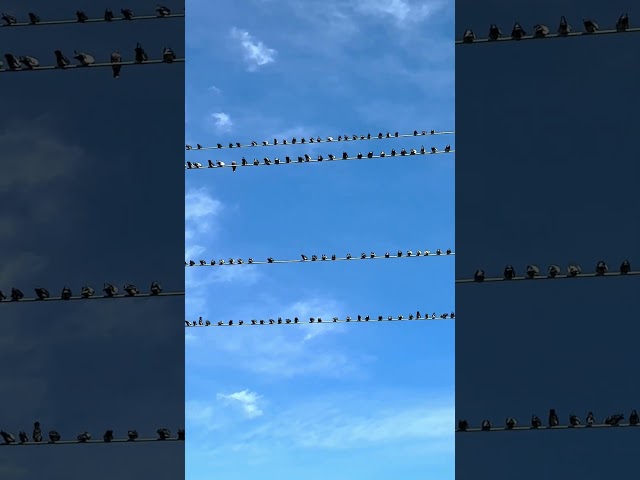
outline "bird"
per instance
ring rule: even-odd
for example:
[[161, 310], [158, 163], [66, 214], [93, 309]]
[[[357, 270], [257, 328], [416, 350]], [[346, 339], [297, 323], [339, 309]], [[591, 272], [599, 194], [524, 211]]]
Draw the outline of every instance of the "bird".
[[22, 68], [20, 64], [19, 57], [14, 56], [13, 54], [8, 53], [4, 55], [6, 62], [7, 60], [7, 65], [9, 69], [14, 71], [17, 70], [21, 70]]
[[91, 55], [87, 53], [83, 52], [79, 52], [76, 50], [74, 50], [74, 56], [73, 58], [79, 62], [81, 66], [87, 66], [91, 65], [95, 63], [95, 58]]
[[629, 417], [629, 424], [633, 426], [637, 426], [640, 422], [640, 418], [636, 410], [634, 408], [631, 413]]
[[34, 25], [40, 22], [41, 21], [40, 17], [36, 14], [32, 12], [29, 12], [28, 15], [29, 19], [29, 23], [32, 25]]
[[136, 63], [141, 63], [148, 60], [148, 56], [144, 49], [139, 42], [138, 42], [134, 50], [135, 52], [135, 59]]
[[490, 431], [492, 427], [492, 425], [490, 421], [488, 420], [483, 420], [481, 424], [481, 430], [484, 431]]
[[164, 47], [163, 52], [163, 62], [168, 63], [172, 63], [176, 58], [176, 56], [172, 49], [168, 47]]
[[16, 440], [14, 436], [10, 433], [0, 430], [0, 437], [1, 435], [3, 439], [5, 443], [5, 444], [9, 445], [15, 443]]
[[623, 419], [624, 421], [624, 415], [622, 414], [612, 414], [614, 415], [607, 416], [604, 421], [605, 424], [612, 426], [618, 426]]
[[557, 265], [550, 265], [548, 269], [548, 277], [550, 278], [554, 278], [559, 274], [561, 273], [561, 270], [559, 266]]
[[112, 65], [113, 78], [116, 79], [120, 78], [121, 64], [120, 66], [121, 60], [121, 55], [118, 51], [114, 51], [110, 56], [110, 62]]
[[135, 16], [132, 10], [130, 9], [121, 9], [121, 12], [123, 19], [128, 20], [133, 20], [133, 19]]
[[41, 428], [40, 422], [35, 421], [33, 429], [32, 436], [32, 438], [33, 442], [38, 443], [42, 442], [43, 438]]
[[114, 19], [114, 15], [112, 11], [113, 10], [111, 10], [107, 8], [104, 13], [104, 20], [108, 22], [112, 21]]
[[57, 67], [62, 68], [64, 68], [71, 64], [70, 63], [69, 59], [65, 56], [61, 50], [55, 50], [54, 52], [56, 59], [56, 63]]
[[159, 17], [165, 17], [170, 15], [171, 13], [170, 9], [164, 6], [160, 5], [158, 5], [156, 9], [156, 13], [157, 12]]
[[518, 40], [527, 35], [522, 26], [517, 22], [516, 21], [513, 27], [511, 35], [512, 39]]
[[463, 43], [473, 43], [474, 40], [475, 42], [476, 37], [475, 33], [470, 29], [466, 29], [463, 35]]
[[542, 426], [542, 423], [539, 417], [535, 415], [532, 415], [531, 422], [531, 428], [536, 429], [537, 429]]
[[501, 36], [502, 38], [502, 33], [500, 29], [497, 25], [493, 24], [491, 24], [489, 29], [488, 38], [493, 41], [498, 40]]
[[597, 23], [589, 19], [583, 19], [583, 24], [586, 32], [589, 33], [596, 33], [599, 29], [599, 27]]
[[474, 281], [477, 282], [481, 282], [485, 280], [485, 274], [484, 270], [478, 269], [474, 274]]
[[28, 69], [32, 69], [37, 68], [40, 64], [38, 60], [34, 57], [30, 56], [20, 56], [19, 59], [20, 63], [21, 63]]
[[578, 416], [572, 414], [569, 418], [569, 425], [572, 427], [580, 426], [581, 424], [580, 420]]
[[606, 263], [601, 260], [597, 263], [595, 271], [596, 275], [601, 276], [605, 275], [608, 271], [608, 267]]
[[517, 421], [512, 417], [508, 417], [505, 421], [505, 425], [508, 430], [511, 430], [517, 426]]
[[504, 279], [507, 280], [514, 279], [512, 278], [516, 277], [516, 273], [514, 267], [511, 265], [507, 265], [504, 270]]
[[629, 27], [629, 19], [628, 15], [624, 12], [619, 18], [616, 23], [616, 29], [619, 33], [620, 32], [626, 31]]
[[577, 275], [581, 274], [582, 270], [580, 266], [574, 264], [570, 264], [567, 268], [567, 272], [568, 276], [572, 277], [576, 277]]
[[22, 443], [27, 443], [29, 440], [27, 433], [23, 431], [19, 431], [19, 442]]
[[572, 29], [571, 27], [564, 16], [561, 16], [560, 23], [558, 29], [558, 34], [562, 36], [565, 36], [571, 33]]
[[624, 260], [621, 264], [619, 270], [622, 275], [630, 273], [631, 269], [630, 263], [628, 260]]
[[16, 17], [12, 15], [3, 12], [1, 18], [5, 23], [6, 26], [16, 25], [14, 24], [18, 23]]
[[87, 441], [91, 440], [91, 434], [88, 432], [84, 432], [80, 434], [77, 437], [78, 442], [82, 443], [86, 443]]
[[593, 413], [594, 412], [589, 411], [587, 415], [585, 421], [587, 427], [590, 427], [594, 425], [595, 423], [595, 417]]
[[77, 10], [76, 13], [77, 22], [83, 23], [87, 21], [89, 19], [87, 15], [83, 11], [79, 10]]
[[538, 24], [534, 26], [534, 37], [539, 38], [543, 38], [547, 37], [550, 32], [549, 28], [545, 25], [541, 24]]
[[559, 419], [555, 409], [551, 409], [549, 410], [548, 423], [549, 427], [554, 427], [559, 426]]
[[49, 433], [49, 439], [51, 443], [54, 443], [61, 440], [61, 436], [58, 431], [52, 430]]
[[528, 278], [533, 278], [539, 275], [539, 268], [535, 265], [528, 265], [526, 268], [526, 273]]

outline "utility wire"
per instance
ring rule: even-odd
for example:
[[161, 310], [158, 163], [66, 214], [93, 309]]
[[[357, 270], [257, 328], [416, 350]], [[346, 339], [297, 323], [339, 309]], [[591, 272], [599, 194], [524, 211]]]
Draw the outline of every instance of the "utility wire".
[[115, 17], [109, 20], [102, 18], [89, 18], [81, 22], [77, 18], [75, 19], [56, 20], [32, 22], [20, 22], [7, 24], [6, 22], [0, 26], [0, 28], [31, 27], [56, 25], [71, 24], [81, 24], [109, 23], [125, 21], [126, 22], [148, 20], [174, 19], [186, 17], [184, 13], [176, 13], [162, 16], [160, 15], [155, 15], [135, 16], [129, 19], [126, 19], [122, 17]]
[[210, 161], [206, 168], [197, 162], [188, 162], [184, 165], [186, 170], [201, 170], [221, 168], [231, 168], [235, 171], [236, 167], [252, 167], [276, 165], [314, 163], [355, 160], [368, 160], [382, 158], [391, 158], [428, 155], [454, 153], [456, 151], [447, 149], [441, 151], [436, 149], [436, 150], [423, 151], [413, 150], [403, 153], [393, 153], [382, 155], [364, 155], [360, 154], [355, 157], [342, 157], [326, 158], [324, 157], [315, 159], [308, 156], [300, 156], [295, 160], [287, 157], [283, 160], [276, 158], [273, 160], [266, 158], [261, 163], [256, 159], [251, 162], [247, 161], [234, 162], [230, 165], [220, 161], [216, 162]]
[[[551, 427], [547, 426], [541, 426], [536, 428], [529, 426], [517, 426], [512, 428], [502, 427], [493, 427], [489, 430], [486, 430], [481, 427], [475, 427], [464, 430], [456, 429], [456, 433], [496, 432], [513, 431], [526, 431], [549, 430], [574, 430], [572, 429], [585, 430], [607, 428], [637, 427], [638, 426], [627, 423], [621, 423], [615, 426], [602, 423], [603, 424], [583, 425], [572, 426], [568, 425], [563, 425]], [[637, 431], [640, 431], [639, 427]]]
[[[600, 36], [613, 34], [632, 33], [640, 32], [640, 28], [631, 28], [617, 27], [612, 29], [589, 31], [578, 32], [558, 33], [554, 33], [523, 35], [514, 31], [511, 36], [502, 36], [498, 38], [486, 38], [476, 39], [473, 33], [467, 36], [469, 31], [465, 32], [465, 37], [460, 40], [456, 40], [454, 44], [464, 44], [468, 45], [475, 44], [495, 43], [510, 42], [514, 41], [516, 42], [528, 40], [539, 40], [563, 38], [576, 37], [581, 37]], [[536, 27], [533, 28], [535, 32]]]
[[46, 288], [40, 287], [33, 288], [37, 297], [25, 297], [24, 293], [19, 289], [14, 287], [7, 294], [0, 289], [0, 303], [48, 302], [57, 301], [86, 300], [135, 298], [164, 297], [185, 296], [184, 291], [180, 291], [164, 292], [161, 287], [157, 282], [153, 282], [148, 293], [140, 293], [139, 289], [134, 285], [128, 284], [124, 288], [125, 293], [118, 293], [118, 289], [114, 286], [110, 284], [105, 284], [103, 289], [104, 295], [96, 295], [94, 289], [89, 286], [82, 287], [80, 295], [74, 295], [71, 289], [67, 287], [63, 288], [59, 297], [54, 297]]
[[48, 439], [35, 442], [33, 436], [27, 436], [26, 432], [21, 432], [22, 436], [19, 434], [17, 439], [13, 434], [2, 431], [2, 437], [3, 443], [0, 443], [0, 447], [50, 446], [59, 445], [109, 444], [114, 443], [123, 443], [132, 444], [153, 442], [157, 443], [174, 442], [185, 442], [185, 434], [184, 429], [179, 429], [177, 436], [172, 436], [170, 431], [166, 429], [158, 429], [158, 437], [145, 437], [141, 438], [137, 436], [137, 432], [133, 431], [128, 432], [127, 438], [113, 438], [113, 431], [109, 430], [99, 439], [94, 439], [86, 436], [87, 432], [81, 434], [74, 440], [51, 439], [51, 432]]
[[225, 149], [248, 148], [259, 147], [323, 143], [331, 143], [370, 140], [380, 140], [396, 138], [405, 138], [418, 136], [451, 135], [455, 134], [455, 131], [439, 131], [431, 130], [430, 132], [424, 131], [420, 132], [416, 131], [412, 134], [400, 134], [397, 132], [393, 134], [387, 132], [385, 136], [381, 134], [375, 135], [368, 134], [366, 135], [347, 135], [335, 137], [327, 137], [323, 139], [320, 137], [311, 137], [307, 140], [303, 138], [299, 139], [294, 138], [287, 140], [277, 141], [275, 138], [273, 142], [264, 141], [262, 142], [255, 142], [248, 144], [243, 144], [236, 142], [230, 143], [226, 146], [222, 144], [215, 146], [205, 147], [198, 144], [194, 147], [191, 145], [186, 145], [186, 151]]
[[596, 272], [592, 273], [582, 273], [580, 267], [575, 265], [569, 265], [567, 274], [560, 274], [559, 266], [551, 265], [546, 276], [539, 276], [538, 272], [532, 271], [531, 267], [538, 268], [530, 265], [527, 269], [527, 275], [523, 276], [516, 276], [512, 266], [506, 267], [502, 277], [484, 277], [484, 270], [478, 270], [473, 278], [456, 279], [455, 284], [476, 283], [508, 282], [525, 280], [528, 281], [553, 280], [583, 278], [606, 277], [627, 277], [640, 275], [640, 271], [632, 271], [629, 262], [624, 261], [617, 272], [609, 272], [605, 263], [602, 269], [598, 269], [599, 263], [596, 267]]
[[146, 66], [162, 64], [179, 63], [185, 63], [185, 58], [176, 58], [171, 62], [167, 62], [161, 59], [149, 60], [140, 63], [133, 61], [126, 61], [118, 63], [104, 62], [106, 63], [95, 63], [87, 66], [71, 64], [64, 67], [59, 67], [55, 65], [40, 66], [31, 68], [23, 68], [18, 70], [4, 69], [0, 69], [0, 73], [8, 73], [31, 72], [50, 70], [60, 70], [85, 69], [91, 69], [103, 67], [123, 66]]
[[239, 259], [218, 260], [218, 261], [212, 260], [208, 262], [202, 259], [198, 261], [193, 260], [185, 261], [185, 267], [203, 267], [226, 266], [255, 265], [271, 264], [304, 263], [342, 261], [389, 259], [423, 257], [439, 257], [456, 256], [449, 248], [445, 251], [438, 249], [433, 253], [428, 250], [423, 251], [417, 250], [416, 252], [408, 251], [404, 253], [400, 251], [396, 255], [386, 254], [382, 256], [376, 255], [372, 252], [368, 254], [363, 253], [359, 256], [352, 257], [348, 253], [346, 257], [337, 257], [334, 255], [329, 256], [325, 255], [320, 256], [314, 255], [305, 259], [295, 260], [276, 260], [270, 257], [265, 261], [254, 261], [251, 257], [246, 261]]
[[290, 319], [288, 318], [283, 320], [281, 317], [277, 319], [259, 320], [254, 319], [249, 321], [240, 320], [236, 321], [231, 320], [225, 321], [212, 322], [201, 317], [195, 321], [185, 320], [185, 328], [204, 327], [260, 326], [265, 325], [295, 325], [325, 323], [365, 323], [409, 321], [432, 321], [455, 320], [455, 312], [445, 313], [439, 315], [435, 314], [422, 316], [419, 311], [415, 314], [410, 314], [406, 317], [401, 315], [396, 317], [390, 316], [387, 317], [381, 316], [372, 317], [368, 316], [357, 316], [353, 318], [349, 317], [342, 319], [335, 317], [329, 320], [318, 317], [312, 317], [306, 322], [302, 321], [298, 318]]

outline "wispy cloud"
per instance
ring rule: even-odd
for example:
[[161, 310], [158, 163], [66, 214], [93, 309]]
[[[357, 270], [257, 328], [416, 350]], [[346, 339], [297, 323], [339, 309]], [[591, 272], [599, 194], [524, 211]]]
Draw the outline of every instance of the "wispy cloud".
[[221, 89], [214, 85], [211, 85], [208, 89], [208, 91], [218, 95], [222, 93]]
[[218, 393], [217, 398], [225, 404], [229, 406], [240, 408], [246, 418], [255, 418], [263, 415], [263, 411], [259, 408], [258, 404], [262, 397], [255, 393], [248, 390], [241, 391], [229, 394], [224, 394]]
[[[189, 190], [185, 196], [185, 221], [187, 224], [187, 230], [191, 232], [195, 231], [203, 233], [210, 231], [213, 227], [212, 218], [217, 217], [221, 212], [223, 207], [222, 202], [216, 199], [204, 188]], [[188, 234], [193, 236], [193, 233]]]
[[441, 0], [420, 1], [412, 0], [353, 0], [354, 9], [359, 13], [366, 14], [386, 19], [391, 18], [395, 20], [397, 26], [401, 26], [406, 23], [417, 23], [425, 20], [439, 11], [446, 3]]
[[229, 131], [233, 125], [233, 123], [229, 114], [222, 112], [218, 112], [210, 114], [214, 121], [214, 125], [218, 130], [225, 131]]
[[231, 37], [239, 42], [244, 54], [244, 57], [250, 71], [255, 71], [257, 68], [274, 62], [277, 54], [277, 50], [267, 47], [264, 43], [253, 38], [253, 37], [249, 32], [233, 27], [231, 30]]

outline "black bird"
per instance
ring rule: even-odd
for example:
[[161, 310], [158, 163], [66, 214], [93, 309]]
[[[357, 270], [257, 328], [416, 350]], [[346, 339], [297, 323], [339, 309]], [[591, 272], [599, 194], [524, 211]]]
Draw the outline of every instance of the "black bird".
[[464, 432], [468, 430], [469, 426], [469, 424], [467, 420], [459, 420], [458, 423], [458, 430]]
[[474, 281], [477, 282], [481, 282], [485, 280], [485, 274], [484, 270], [478, 269], [474, 274]]
[[158, 5], [156, 9], [156, 11], [158, 14], [158, 16], [163, 17], [169, 16], [171, 13], [170, 9], [164, 6], [160, 5]]
[[578, 416], [572, 414], [569, 418], [569, 425], [572, 427], [580, 426], [581, 424], [580, 420]]
[[621, 264], [619, 269], [621, 274], [628, 274], [631, 270], [630, 262], [628, 260], [624, 260]]
[[77, 10], [76, 13], [77, 22], [83, 23], [87, 21], [89, 19], [87, 15], [82, 11], [81, 10]]
[[508, 417], [505, 421], [505, 425], [508, 430], [511, 430], [517, 426], [517, 421], [512, 417]]
[[531, 422], [531, 428], [536, 429], [537, 429], [542, 426], [542, 423], [539, 417], [535, 415], [532, 415]]
[[27, 433], [23, 431], [20, 431], [19, 434], [19, 442], [22, 443], [27, 443], [29, 440]]
[[623, 419], [624, 421], [624, 415], [622, 414], [615, 414], [607, 417], [604, 421], [605, 424], [613, 426], [618, 426]]
[[28, 17], [29, 15], [29, 23], [32, 25], [34, 25], [40, 22], [41, 21], [40, 17], [36, 14], [32, 12], [29, 12]]
[[0, 437], [1, 435], [3, 439], [5, 443], [5, 444], [9, 445], [15, 443], [16, 440], [14, 436], [10, 433], [0, 430]]
[[148, 60], [148, 56], [144, 49], [139, 42], [137, 44], [134, 50], [135, 54], [135, 62], [140, 63], [144, 62]]
[[511, 35], [513, 39], [518, 40], [527, 35], [522, 26], [517, 22], [516, 21], [513, 27]]
[[589, 19], [583, 19], [583, 24], [586, 32], [589, 33], [594, 33], [598, 31], [599, 27], [597, 23]]
[[4, 56], [7, 62], [7, 65], [9, 69], [14, 71], [17, 70], [21, 70], [22, 68], [20, 64], [20, 62], [18, 58], [12, 54], [7, 53]]
[[172, 49], [168, 47], [164, 47], [163, 52], [163, 62], [168, 63], [173, 63], [173, 62], [176, 58], [176, 56]]
[[121, 13], [123, 18], [126, 20], [132, 20], [135, 16], [132, 10], [130, 9], [121, 9]]
[[585, 422], [587, 427], [590, 427], [594, 425], [595, 423], [595, 418], [593, 412], [589, 411], [591, 412], [588, 412]]
[[636, 410], [634, 408], [631, 413], [629, 419], [629, 424], [633, 426], [637, 426], [640, 422], [640, 418]]
[[112, 441], [114, 437], [114, 433], [113, 430], [106, 430], [103, 436], [103, 441], [107, 443], [111, 442]]
[[49, 433], [49, 439], [51, 443], [54, 443], [61, 440], [61, 436], [58, 431], [52, 430]]
[[558, 34], [562, 36], [565, 36], [571, 33], [572, 29], [571, 27], [564, 16], [561, 16], [560, 22], [558, 30]]
[[559, 426], [559, 419], [555, 409], [550, 409], [548, 419], [548, 424], [550, 427], [554, 427]]
[[514, 267], [511, 265], [507, 265], [504, 270], [504, 279], [507, 280], [514, 279], [512, 278], [516, 277], [516, 273]]
[[616, 24], [616, 29], [619, 33], [620, 32], [626, 31], [629, 27], [629, 19], [628, 15], [624, 12], [619, 18]]
[[481, 426], [481, 430], [484, 431], [490, 431], [492, 427], [492, 425], [490, 421], [488, 420], [483, 420]]
[[114, 19], [114, 15], [111, 9], [105, 9], [104, 16], [105, 17], [103, 17], [105, 21], [111, 21]]
[[57, 67], [62, 68], [64, 68], [71, 64], [70, 63], [69, 59], [65, 56], [61, 50], [55, 50], [54, 52], [56, 59], [56, 63]]
[[493, 24], [491, 24], [489, 29], [488, 38], [493, 41], [498, 40], [501, 36], [502, 38], [502, 33], [500, 29], [497, 25]]
[[33, 430], [32, 437], [33, 442], [38, 443], [42, 442], [43, 438], [40, 423], [36, 421], [35, 423], [34, 421], [34, 426]]
[[15, 24], [18, 23], [16, 17], [12, 15], [3, 12], [2, 15], [1, 19], [4, 21], [6, 26], [10, 26]]
[[118, 51], [114, 51], [111, 55], [110, 57], [110, 61], [113, 65], [112, 66], [113, 78], [117, 79], [120, 78], [121, 64], [120, 66], [121, 60], [121, 55]]

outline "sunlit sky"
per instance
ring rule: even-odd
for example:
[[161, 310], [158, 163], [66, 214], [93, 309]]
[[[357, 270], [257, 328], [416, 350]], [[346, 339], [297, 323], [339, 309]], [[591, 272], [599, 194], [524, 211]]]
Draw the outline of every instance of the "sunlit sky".
[[[190, 329], [186, 330], [187, 478], [197, 480], [215, 476], [229, 480], [252, 478], [323, 479], [454, 478], [454, 322], [437, 322], [304, 325]], [[219, 2], [215, 10], [200, 0], [187, 4], [186, 142], [194, 145], [309, 137], [454, 129], [453, 2], [395, 0]], [[185, 259], [297, 259], [301, 255], [378, 253], [454, 248], [454, 154], [345, 162], [194, 171], [186, 172]], [[370, 316], [453, 311], [454, 257], [345, 262], [193, 268], [187, 271], [186, 318], [217, 320], [265, 318]], [[202, 162], [277, 157], [361, 152], [455, 146], [452, 135], [343, 144], [190, 152], [186, 160]]]

